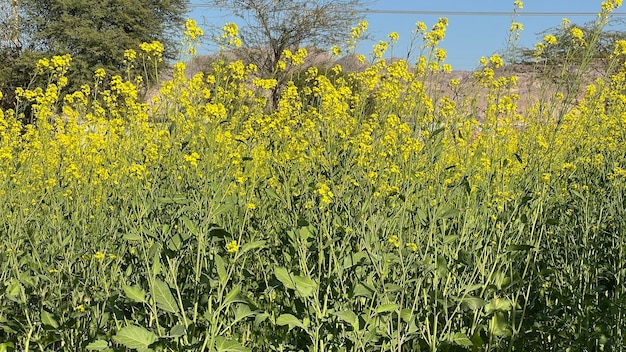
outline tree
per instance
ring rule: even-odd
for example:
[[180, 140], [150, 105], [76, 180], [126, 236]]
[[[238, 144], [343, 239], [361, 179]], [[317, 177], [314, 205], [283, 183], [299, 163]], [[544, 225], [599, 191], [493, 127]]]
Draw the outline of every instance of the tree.
[[[161, 41], [165, 48], [164, 54], [166, 58], [173, 58], [177, 52], [176, 33], [181, 31], [188, 0], [19, 0], [21, 19], [13, 19], [11, 29], [16, 28], [19, 22], [21, 34], [20, 57], [37, 57], [70, 54], [72, 58], [72, 66], [69, 73], [70, 83], [74, 83], [73, 88], [92, 80], [94, 69], [103, 68], [111, 74], [122, 74], [125, 68], [124, 50], [137, 49], [142, 42]], [[36, 60], [27, 63], [33, 71]], [[11, 0], [13, 4], [17, 4], [18, 0]], [[22, 61], [21, 65], [27, 64]]]
[[[626, 40], [626, 32], [622, 30], [608, 29], [604, 26], [600, 26], [597, 22], [589, 22], [582, 25], [577, 25], [566, 21], [559, 26], [550, 28], [539, 33], [540, 43], [533, 48], [526, 48], [521, 50], [520, 63], [538, 63], [545, 70], [552, 71], [556, 69], [561, 69], [565, 66], [575, 67], [589, 64], [591, 68], [601, 73], [607, 70], [613, 59], [613, 55], [616, 43], [621, 40]], [[609, 28], [619, 28], [625, 24], [623, 20], [613, 19]]]
[[[312, 45], [319, 49], [327, 49], [336, 44], [344, 44], [350, 34], [350, 29], [358, 23], [363, 17], [362, 10], [367, 3], [363, 0], [316, 0], [312, 1], [296, 0], [204, 0], [211, 7], [222, 10], [238, 17], [244, 22], [240, 24], [240, 34], [243, 45], [247, 50], [239, 50], [238, 54], [247, 61], [256, 65], [263, 76], [274, 72], [280, 60], [284, 50], [293, 50], [306, 45]], [[273, 100], [277, 99], [275, 90]]]

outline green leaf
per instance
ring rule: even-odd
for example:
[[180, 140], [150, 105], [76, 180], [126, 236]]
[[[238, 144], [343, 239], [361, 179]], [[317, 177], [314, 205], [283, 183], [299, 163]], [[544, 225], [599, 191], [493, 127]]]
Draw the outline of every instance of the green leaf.
[[118, 332], [112, 339], [128, 348], [142, 350], [144, 350], [148, 348], [150, 344], [154, 343], [156, 339], [156, 335], [150, 331], [144, 328], [139, 326], [132, 325], [121, 328]]
[[451, 243], [452, 242], [458, 238], [459, 238], [459, 235], [448, 235], [444, 237], [443, 242], [445, 244]]
[[216, 218], [220, 215], [228, 212], [234, 207], [235, 203], [230, 201], [223, 204], [221, 204], [213, 209], [212, 208], [211, 214], [212, 218]]
[[257, 314], [255, 318], [254, 323], [255, 328], [258, 328], [263, 321], [267, 320], [270, 316], [270, 314], [266, 313], [260, 313], [262, 314]]
[[303, 323], [297, 318], [294, 315], [290, 314], [281, 314], [276, 320], [276, 324], [280, 326], [288, 325], [289, 326], [289, 330], [291, 330], [295, 327], [299, 327], [303, 329], [305, 329], [305, 327]]
[[251, 250], [264, 247], [264, 246], [266, 243], [266, 241], [264, 240], [259, 240], [261, 241], [257, 241], [246, 243], [241, 246], [240, 253], [244, 253]]
[[348, 256], [344, 257], [343, 264], [343, 268], [346, 269], [350, 268], [354, 266], [358, 266], [368, 261], [369, 257], [367, 253], [365, 251], [361, 251], [361, 252], [354, 253], [350, 253]]
[[283, 202], [283, 199], [280, 197], [278, 195], [271, 187], [267, 187], [266, 189], [265, 187], [265, 192], [266, 192], [268, 196], [276, 200]]
[[460, 212], [460, 211], [448, 205], [446, 205], [439, 209], [438, 214], [438, 219], [446, 219], [456, 217]]
[[275, 267], [274, 272], [274, 273], [276, 277], [286, 288], [291, 289], [295, 289], [295, 286], [291, 278], [291, 275], [286, 268], [282, 267]]
[[3, 343], [0, 343], [0, 352], [11, 352], [15, 351], [14, 346], [15, 345], [11, 342], [7, 342]]
[[178, 309], [176, 302], [170, 290], [170, 288], [166, 283], [159, 279], [156, 279], [154, 283], [153, 290], [153, 296], [159, 308], [167, 312], [176, 313]]
[[506, 318], [502, 312], [498, 312], [492, 316], [492, 320], [491, 318], [490, 323], [489, 330], [490, 328], [490, 333], [496, 336], [503, 337], [507, 337], [511, 335], [511, 331]]
[[222, 257], [217, 254], [215, 254], [214, 259], [215, 257], [215, 262], [216, 268], [218, 275], [219, 281], [221, 285], [225, 285], [228, 280], [228, 278], [224, 260]]
[[169, 336], [172, 337], [180, 337], [186, 334], [186, 330], [185, 326], [181, 324], [176, 324], [170, 331]]
[[512, 306], [510, 301], [508, 299], [504, 298], [497, 298], [498, 297], [495, 298], [485, 305], [485, 311], [488, 315], [494, 312], [503, 311], [507, 311], [511, 310]]
[[352, 294], [353, 292], [353, 297], [364, 297], [372, 299], [374, 291], [372, 288], [368, 287], [363, 284], [359, 283], [354, 288]]
[[131, 241], [138, 241], [142, 240], [142, 238], [140, 234], [132, 233], [127, 233], [122, 236], [123, 241], [124, 240]]
[[348, 323], [353, 327], [355, 331], [359, 331], [359, 319], [358, 317], [353, 311], [349, 310], [343, 310], [345, 311], [341, 311], [334, 314], [336, 316], [340, 319]]
[[300, 240], [303, 242], [301, 243], [306, 243], [310, 237], [311, 238], [314, 237], [314, 228], [311, 226], [304, 226], [306, 227], [301, 227], [298, 232], [299, 234]]
[[108, 346], [108, 342], [104, 340], [97, 340], [93, 342], [92, 342], [86, 346], [86, 349], [90, 351], [101, 351], [106, 349], [110, 346]]
[[466, 334], [462, 333], [455, 333], [452, 337], [452, 341], [456, 344], [465, 347], [469, 347], [473, 346], [473, 343]]
[[229, 292], [226, 296], [224, 301], [224, 305], [229, 305], [236, 302], [246, 302], [243, 300], [238, 298], [238, 296], [241, 290], [241, 285], [235, 285]]
[[250, 308], [247, 304], [238, 304], [235, 310], [235, 317], [233, 323], [233, 324], [247, 318], [255, 315], [255, 314]]
[[422, 225], [426, 225], [428, 223], [429, 217], [426, 211], [422, 208], [418, 208], [417, 210], [416, 208], [416, 213]]
[[405, 322], [409, 322], [412, 321], [415, 316], [414, 312], [412, 309], [404, 308], [400, 310], [400, 315], [401, 319]]
[[183, 223], [192, 234], [197, 236], [199, 233], [197, 226], [187, 217], [186, 216], [182, 216], [181, 219]]
[[223, 337], [216, 337], [215, 348], [216, 346], [217, 351], [222, 352], [248, 352], [252, 350], [243, 346], [237, 341], [227, 339]]
[[388, 303], [390, 304], [385, 304], [381, 305], [376, 309], [376, 313], [380, 313], [395, 312], [399, 307], [400, 306], [394, 303]]
[[135, 302], [144, 303], [146, 303], [145, 292], [142, 288], [137, 286], [133, 286], [123, 285], [123, 289], [125, 293], [128, 298]]
[[42, 308], [41, 313], [41, 322], [45, 325], [56, 329], [60, 326], [55, 318], [54, 314], [49, 312]]
[[405, 287], [399, 285], [394, 283], [386, 283], [384, 286], [386, 292], [393, 293], [404, 291], [405, 289]]
[[447, 264], [448, 266], [447, 259], [442, 255], [438, 255], [436, 261], [437, 273], [441, 279], [447, 276], [448, 272]]
[[461, 303], [470, 309], [470, 310], [475, 311], [480, 309], [485, 306], [486, 302], [482, 299], [477, 297], [469, 296], [465, 296], [461, 301]]
[[[159, 274], [160, 273], [162, 269], [160, 255], [161, 257], [160, 249], [154, 251], [153, 260], [153, 273], [155, 276]], [[156, 247], [158, 246], [154, 246], [153, 248]]]
[[293, 276], [293, 280], [295, 284], [296, 290], [302, 297], [307, 297], [312, 296], [317, 287], [317, 283], [311, 279], [307, 277], [301, 276]]

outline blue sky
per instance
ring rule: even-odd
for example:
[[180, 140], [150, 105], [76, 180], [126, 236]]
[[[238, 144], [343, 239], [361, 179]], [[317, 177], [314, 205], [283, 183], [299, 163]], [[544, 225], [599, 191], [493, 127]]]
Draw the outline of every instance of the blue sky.
[[[447, 61], [457, 70], [470, 70], [476, 67], [481, 56], [488, 56], [505, 48], [512, 19], [510, 14], [500, 15], [402, 14], [383, 14], [369, 13], [365, 18], [369, 23], [369, 33], [373, 40], [362, 42], [358, 48], [359, 53], [369, 54], [372, 45], [380, 39], [386, 39], [389, 33], [395, 31], [400, 35], [400, 41], [394, 49], [394, 55], [402, 57], [406, 55], [412, 31], [417, 21], [425, 22], [429, 28], [435, 23], [439, 17], [447, 17], [449, 21], [446, 37], [440, 45], [449, 52]], [[565, 16], [573, 23], [581, 24], [596, 19], [591, 15], [574, 17], [571, 13], [599, 12], [602, 0], [526, 0], [522, 11], [516, 21], [522, 23], [524, 28], [519, 41], [519, 46], [532, 47], [538, 39], [537, 34], [544, 30], [559, 25]], [[414, 11], [494, 12], [506, 12], [512, 14], [514, 0], [476, 0], [472, 1], [452, 0], [378, 0], [367, 7], [374, 10]], [[188, 17], [196, 19], [200, 25], [208, 23], [220, 24], [229, 21], [237, 22], [237, 19], [227, 17], [208, 7], [192, 7]], [[538, 16], [522, 15], [528, 12], [547, 12], [570, 13], [570, 15]], [[213, 52], [216, 48], [206, 43], [200, 50], [200, 54]], [[626, 9], [622, 8], [616, 11], [623, 19]], [[202, 4], [202, 0], [191, 0], [191, 4]]]

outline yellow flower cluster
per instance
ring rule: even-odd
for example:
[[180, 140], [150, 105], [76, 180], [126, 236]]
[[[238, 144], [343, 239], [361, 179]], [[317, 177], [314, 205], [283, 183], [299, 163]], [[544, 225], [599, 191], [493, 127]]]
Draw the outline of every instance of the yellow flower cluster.
[[240, 47], [243, 43], [239, 36], [239, 29], [236, 23], [230, 22], [222, 26], [222, 33], [217, 39], [217, 41], [220, 45], [221, 50], [231, 47]]

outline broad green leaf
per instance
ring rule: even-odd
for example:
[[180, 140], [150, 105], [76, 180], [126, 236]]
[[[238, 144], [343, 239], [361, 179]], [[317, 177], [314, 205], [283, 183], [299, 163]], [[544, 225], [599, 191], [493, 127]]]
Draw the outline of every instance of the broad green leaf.
[[367, 262], [369, 258], [368, 254], [364, 251], [363, 251], [355, 253], [351, 253], [345, 257], [344, 256], [343, 264], [343, 268], [346, 269], [351, 268], [351, 267], [360, 265], [363, 263]]
[[476, 331], [478, 332], [475, 332], [471, 339], [473, 343], [473, 345], [477, 350], [481, 350], [481, 348], [484, 344], [484, 341], [482, 340], [480, 332]]
[[176, 313], [178, 309], [176, 302], [172, 294], [168, 285], [164, 282], [157, 278], [154, 283], [153, 290], [153, 296], [159, 308], [167, 312]]
[[108, 346], [108, 342], [104, 340], [97, 340], [93, 342], [92, 342], [86, 346], [86, 349], [90, 351], [101, 351], [106, 349], [110, 346]]
[[348, 323], [353, 327], [355, 331], [359, 331], [359, 319], [358, 317], [353, 311], [349, 310], [343, 310], [345, 311], [341, 311], [334, 314], [336, 316], [340, 319]]
[[496, 312], [490, 321], [489, 330], [490, 328], [490, 333], [496, 336], [503, 337], [507, 337], [511, 335], [511, 331], [506, 318], [502, 312]]
[[268, 188], [265, 188], [265, 193], [266, 191], [267, 195], [274, 199], [282, 202], [283, 201], [281, 197], [279, 197], [277, 193], [270, 187], [266, 187]]
[[485, 305], [485, 312], [488, 314], [499, 311], [507, 311], [511, 310], [512, 306], [510, 301], [508, 299], [504, 298], [497, 298], [497, 297], [493, 299]]
[[300, 239], [303, 242], [301, 243], [306, 243], [310, 237], [311, 238], [314, 237], [313, 228], [312, 226], [304, 226], [306, 227], [301, 227], [298, 232]]
[[470, 310], [475, 311], [480, 309], [485, 306], [486, 302], [482, 299], [477, 297], [469, 296], [465, 296], [461, 301], [461, 303], [469, 308]]
[[130, 349], [144, 350], [148, 348], [150, 344], [154, 343], [156, 339], [156, 335], [150, 331], [140, 326], [131, 325], [122, 328], [118, 332], [112, 339]]
[[217, 254], [215, 254], [214, 259], [215, 257], [215, 261], [216, 269], [217, 271], [220, 284], [225, 285], [228, 280], [228, 278], [224, 260], [222, 257]]
[[274, 273], [276, 277], [286, 288], [291, 289], [295, 289], [295, 286], [293, 282], [290, 274], [285, 267], [275, 267], [274, 272]]
[[252, 350], [243, 346], [238, 342], [233, 340], [227, 339], [223, 337], [216, 337], [215, 348], [216, 346], [217, 351], [222, 352], [248, 352]]
[[428, 223], [429, 217], [426, 211], [422, 208], [419, 208], [415, 210], [419, 219], [422, 224], [422, 225], [426, 225]]
[[281, 314], [276, 320], [276, 324], [282, 326], [287, 325], [289, 326], [289, 330], [291, 330], [295, 327], [299, 327], [303, 329], [305, 329], [305, 327], [303, 323], [297, 318], [294, 315], [290, 314]]
[[27, 273], [19, 273], [18, 275], [18, 279], [24, 286], [29, 287], [33, 287], [37, 286], [38, 278], [30, 275]]
[[316, 282], [311, 279], [307, 277], [301, 276], [293, 276], [293, 280], [295, 284], [296, 290], [301, 296], [306, 297], [312, 296], [317, 286]]
[[176, 324], [170, 331], [169, 336], [172, 337], [178, 337], [182, 336], [186, 334], [186, 330], [185, 326], [181, 324]]
[[241, 290], [241, 285], [235, 285], [229, 292], [226, 296], [224, 302], [225, 305], [229, 305], [235, 302], [244, 302], [244, 301], [238, 298], [238, 296]]
[[469, 347], [473, 346], [473, 343], [466, 334], [462, 333], [455, 333], [452, 337], [452, 341], [456, 344], [465, 347]]
[[23, 292], [24, 288], [22, 284], [17, 280], [15, 279], [11, 279], [9, 284], [6, 289], [6, 293], [9, 298], [14, 298], [12, 299], [17, 300], [19, 296], [20, 301], [21, 297], [20, 293]]
[[399, 307], [400, 306], [394, 303], [388, 303], [390, 304], [385, 304], [381, 305], [376, 309], [376, 313], [380, 313], [395, 312]]
[[264, 240], [259, 240], [261, 241], [257, 241], [246, 243], [241, 246], [240, 253], [242, 253], [242, 254], [246, 252], [254, 249], [261, 248], [265, 245], [266, 241]]
[[160, 274], [161, 270], [162, 269], [160, 256], [161, 256], [160, 250], [154, 252], [153, 261], [153, 268], [152, 266], [153, 273], [155, 276]]
[[236, 309], [235, 310], [235, 317], [233, 323], [240, 321], [247, 318], [255, 315], [255, 313], [249, 309], [251, 308], [246, 304], [238, 304]]
[[216, 218], [220, 215], [228, 212], [234, 207], [235, 203], [231, 202], [226, 202], [226, 203], [218, 205], [218, 206], [212, 209], [211, 214], [212, 218]]
[[145, 292], [142, 288], [137, 286], [133, 286], [123, 285], [123, 289], [127, 297], [135, 302], [144, 303], [146, 303]]
[[182, 216], [181, 219], [183, 223], [192, 234], [197, 236], [199, 233], [197, 226], [187, 217], [186, 216]]
[[465, 292], [468, 293], [484, 288], [482, 284], [476, 284], [471, 286], [470, 286], [465, 289]]
[[270, 316], [270, 314], [266, 313], [262, 313], [256, 315], [254, 323], [255, 328], [258, 328], [263, 321], [267, 320]]
[[441, 219], [446, 219], [456, 217], [460, 212], [460, 211], [448, 205], [445, 205], [445, 206], [438, 210], [438, 218]]
[[15, 345], [11, 342], [7, 342], [3, 343], [0, 343], [0, 352], [11, 352], [15, 351], [14, 346]]
[[363, 284], [359, 283], [354, 288], [352, 293], [354, 298], [355, 297], [361, 297], [372, 298], [373, 296], [374, 291], [373, 289], [368, 287]]
[[443, 242], [445, 244], [446, 244], [450, 243], [454, 241], [458, 238], [459, 238], [459, 235], [448, 235], [444, 237]]
[[387, 283], [384, 285], [385, 291], [392, 293], [404, 291], [404, 287], [394, 283]]
[[124, 240], [131, 241], [139, 241], [142, 239], [141, 235], [134, 233], [127, 233], [122, 236], [123, 241]]
[[41, 313], [41, 322], [45, 325], [49, 326], [56, 329], [60, 326], [55, 318], [54, 314], [49, 312], [42, 308]]
[[440, 278], [443, 278], [447, 276], [448, 272], [447, 264], [448, 266], [447, 259], [442, 255], [438, 255], [437, 257], [436, 264], [437, 272]]
[[220, 238], [231, 237], [229, 233], [224, 229], [222, 227], [216, 226], [212, 226], [208, 231], [209, 236], [212, 237], [218, 237]]
[[400, 310], [400, 315], [401, 319], [405, 322], [409, 322], [412, 321], [415, 316], [414, 312], [412, 309], [404, 308]]

